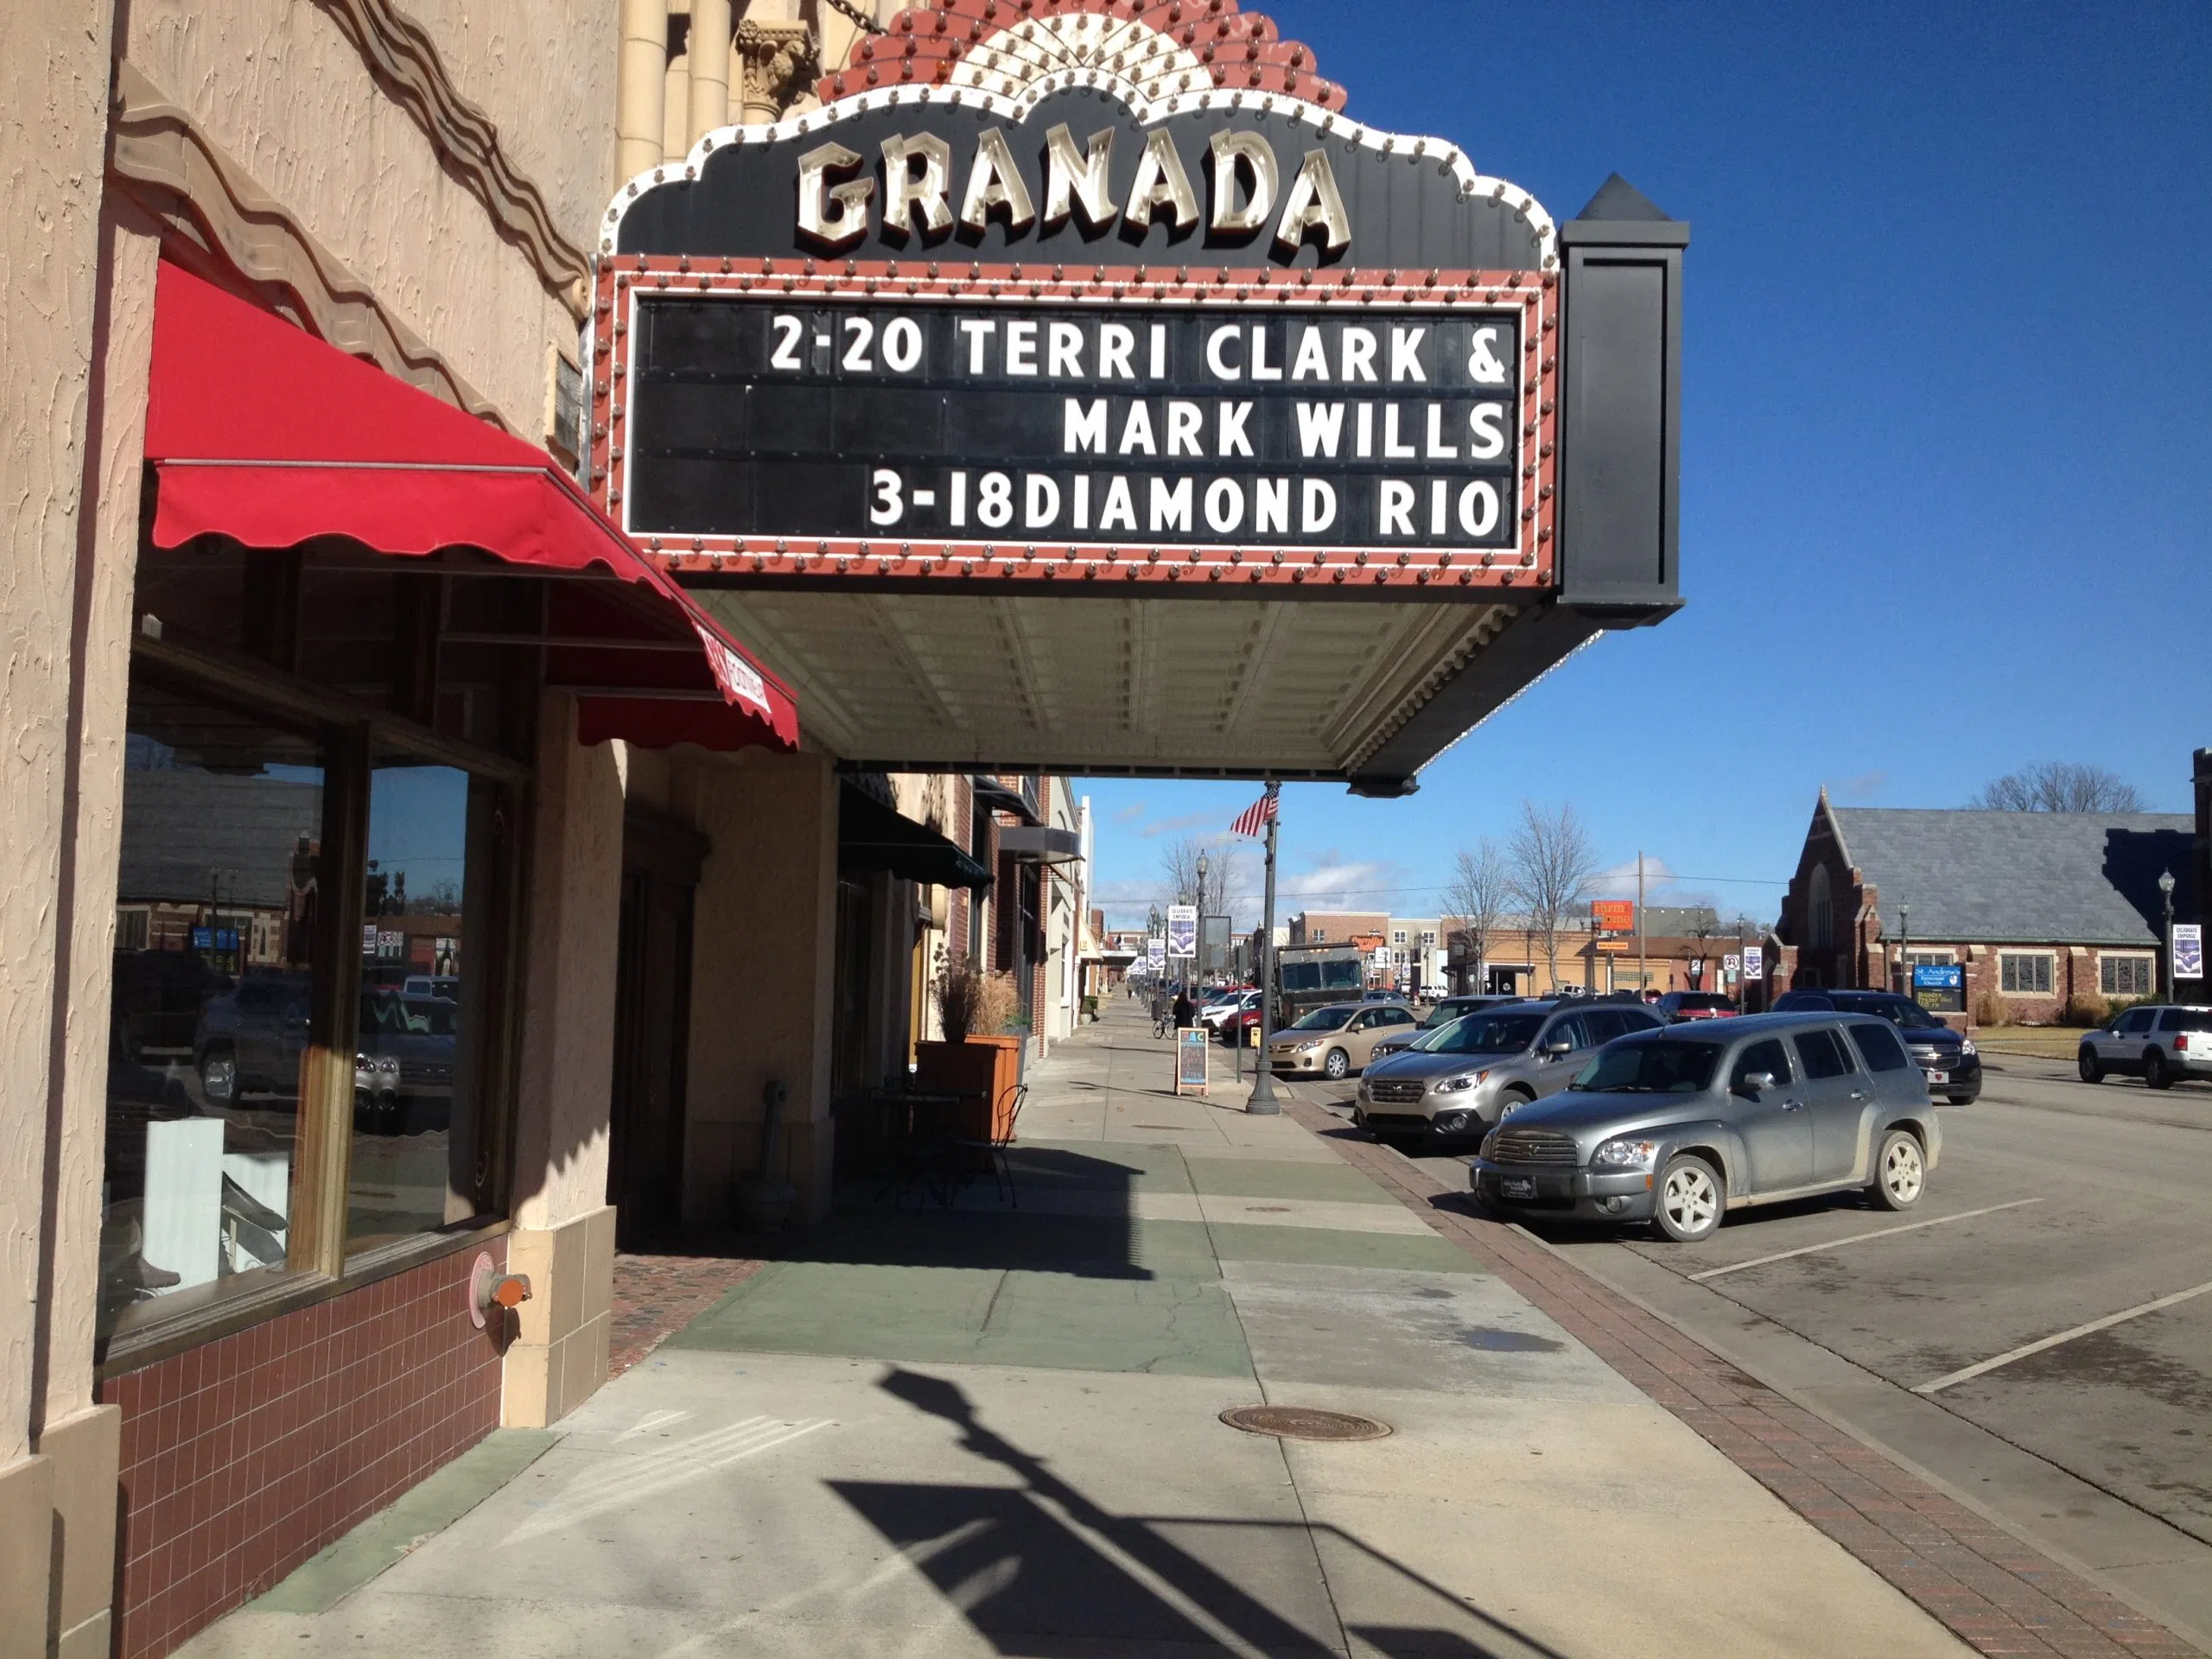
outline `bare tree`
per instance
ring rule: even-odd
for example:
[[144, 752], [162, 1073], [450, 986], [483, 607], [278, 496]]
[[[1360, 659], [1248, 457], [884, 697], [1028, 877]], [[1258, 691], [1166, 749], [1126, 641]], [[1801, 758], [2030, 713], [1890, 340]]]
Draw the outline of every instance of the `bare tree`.
[[1692, 943], [1685, 947], [1683, 959], [1692, 990], [1702, 990], [1703, 974], [1711, 959], [1711, 941], [1719, 930], [1718, 912], [1709, 908], [1697, 912], [1687, 932]]
[[1472, 853], [1463, 849], [1456, 855], [1453, 874], [1446, 892], [1447, 938], [1456, 936], [1471, 972], [1479, 973], [1486, 962], [1492, 942], [1513, 895], [1512, 871], [1506, 855], [1493, 837], [1484, 837]]
[[1509, 841], [1511, 897], [1529, 915], [1530, 931], [1542, 940], [1553, 988], [1558, 988], [1558, 937], [1567, 919], [1585, 901], [1599, 866], [1588, 834], [1571, 803], [1550, 812], [1523, 798], [1520, 822]]
[[2139, 791], [2109, 770], [2092, 764], [2049, 761], [2026, 766], [1990, 782], [1968, 805], [1986, 810], [2122, 814], [2145, 810]]
[[[1185, 837], [1162, 848], [1161, 868], [1166, 878], [1166, 895], [1161, 904], [1194, 904], [1200, 915], [1233, 915], [1236, 899], [1244, 892], [1243, 849], [1239, 848]], [[1207, 867], [1202, 875], [1198, 868], [1202, 856]]]

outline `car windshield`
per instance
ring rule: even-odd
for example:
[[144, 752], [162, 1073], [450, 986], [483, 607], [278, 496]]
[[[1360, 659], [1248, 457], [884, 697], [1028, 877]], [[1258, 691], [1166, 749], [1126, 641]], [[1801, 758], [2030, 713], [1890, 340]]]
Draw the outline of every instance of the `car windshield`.
[[1618, 1042], [1599, 1053], [1569, 1085], [1573, 1090], [1585, 1092], [1686, 1093], [1702, 1091], [1710, 1084], [1722, 1052], [1722, 1045], [1662, 1039]]
[[1427, 1052], [1456, 1054], [1502, 1054], [1524, 1052], [1535, 1039], [1545, 1016], [1539, 1014], [1492, 1016], [1468, 1015], [1438, 1032], [1421, 1046]]
[[1348, 1020], [1354, 1010], [1339, 1007], [1330, 1007], [1313, 1010], [1297, 1021], [1290, 1029], [1295, 1031], [1320, 1031], [1338, 1029]]
[[1946, 1029], [1945, 1022], [1917, 1003], [1901, 997], [1837, 998], [1840, 1011], [1878, 1015], [1906, 1030]]
[[1447, 1001], [1439, 1003], [1429, 1011], [1422, 1022], [1424, 1027], [1432, 1031], [1448, 1025], [1464, 1016], [1469, 1010], [1469, 1004]]
[[1678, 995], [1676, 1007], [1688, 1010], [1732, 1010], [1733, 1005], [1726, 996], [1715, 994], [1687, 993]]

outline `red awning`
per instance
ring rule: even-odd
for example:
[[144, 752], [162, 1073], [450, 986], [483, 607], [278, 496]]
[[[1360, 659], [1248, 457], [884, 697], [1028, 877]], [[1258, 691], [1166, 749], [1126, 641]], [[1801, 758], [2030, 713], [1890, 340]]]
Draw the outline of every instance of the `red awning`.
[[[578, 692], [579, 738], [588, 744], [615, 737], [654, 748], [687, 741], [711, 748], [798, 747], [798, 713], [791, 692], [741, 650], [670, 576], [639, 555], [549, 454], [342, 352], [165, 261], [160, 265], [145, 454], [161, 474], [154, 543], [167, 549], [213, 533], [255, 548], [288, 548], [319, 537], [342, 536], [384, 555], [423, 556], [448, 549], [477, 549], [517, 569], [603, 576], [623, 586], [604, 595], [583, 581], [552, 584], [548, 678]], [[669, 652], [669, 640], [696, 641], [697, 651]]]

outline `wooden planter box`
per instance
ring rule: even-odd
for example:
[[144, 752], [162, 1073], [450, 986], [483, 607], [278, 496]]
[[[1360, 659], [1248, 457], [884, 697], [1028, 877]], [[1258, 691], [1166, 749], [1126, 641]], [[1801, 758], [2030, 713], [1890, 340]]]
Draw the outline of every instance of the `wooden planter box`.
[[960, 1132], [964, 1138], [1002, 1140], [1011, 1129], [1014, 1103], [1020, 1081], [1021, 1050], [1026, 1039], [1019, 1035], [970, 1036], [964, 1043], [923, 1042], [917, 1045], [916, 1086], [928, 1091], [973, 1091], [988, 1098], [988, 1114], [982, 1098], [974, 1103], [972, 1119], [962, 1124]]

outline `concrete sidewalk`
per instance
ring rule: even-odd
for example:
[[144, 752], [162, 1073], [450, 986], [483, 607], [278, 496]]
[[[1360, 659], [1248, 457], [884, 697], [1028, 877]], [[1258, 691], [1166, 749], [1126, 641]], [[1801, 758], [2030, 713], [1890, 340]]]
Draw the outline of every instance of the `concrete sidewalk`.
[[[1171, 1055], [1131, 1009], [1109, 1014], [1033, 1070], [1015, 1159], [1020, 1207], [1002, 1209], [981, 1182], [952, 1210], [847, 1208], [569, 1417], [556, 1446], [373, 1580], [357, 1564], [236, 1613], [185, 1649], [203, 1656], [319, 1651], [536, 1654], [1611, 1656], [1637, 1649], [1711, 1655], [1958, 1655], [1967, 1649], [1298, 1122], [1245, 1117], [1241, 1087], [1180, 1100], [1166, 1091]], [[1217, 1414], [1260, 1401], [1357, 1413], [1389, 1424], [1387, 1439], [1301, 1444], [1238, 1433]]]

